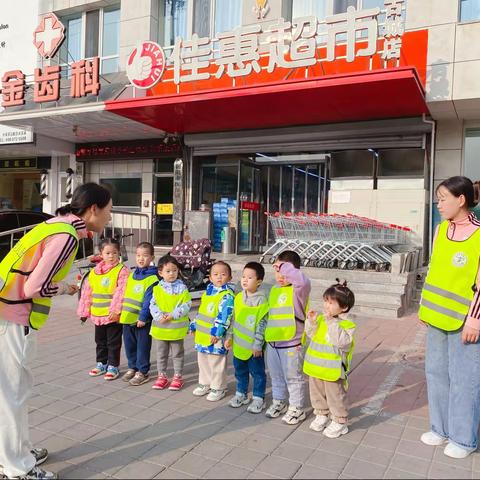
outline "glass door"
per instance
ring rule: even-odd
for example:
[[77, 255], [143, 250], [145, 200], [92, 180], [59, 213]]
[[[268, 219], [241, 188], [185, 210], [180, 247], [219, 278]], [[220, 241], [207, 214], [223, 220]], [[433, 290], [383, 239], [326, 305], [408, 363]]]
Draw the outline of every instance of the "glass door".
[[265, 236], [264, 207], [261, 193], [262, 189], [261, 178], [261, 168], [257, 167], [241, 162], [240, 166], [239, 185], [238, 223], [237, 248], [237, 253], [259, 252], [261, 240]]
[[155, 245], [164, 246], [173, 246], [172, 218], [173, 214], [173, 175], [169, 174], [157, 174], [155, 176], [154, 189], [155, 187], [154, 196], [155, 199], [153, 217], [153, 228]]

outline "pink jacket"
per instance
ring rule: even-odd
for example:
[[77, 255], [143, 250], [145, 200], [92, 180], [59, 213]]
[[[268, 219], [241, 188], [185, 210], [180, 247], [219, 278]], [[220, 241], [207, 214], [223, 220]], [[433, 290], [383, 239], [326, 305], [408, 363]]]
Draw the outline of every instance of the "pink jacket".
[[[115, 323], [106, 316], [104, 317], [98, 317], [91, 315], [90, 310], [92, 302], [92, 289], [87, 277], [83, 283], [81, 296], [77, 310], [77, 315], [80, 317], [88, 317], [96, 325], [105, 325], [111, 323]], [[127, 280], [130, 273], [128, 268], [124, 266], [121, 270], [118, 277], [116, 289], [114, 293], [110, 309], [110, 313], [120, 314], [122, 309], [122, 303], [124, 296]], [[119, 264], [109, 265], [102, 261], [94, 268], [95, 273], [100, 274], [108, 273], [112, 269]]]
[[[76, 240], [70, 235], [61, 233], [46, 238], [24, 256], [18, 270], [31, 273], [23, 275], [17, 275], [17, 281], [8, 292], [1, 292], [0, 297], [6, 300], [25, 300], [34, 298], [49, 297], [65, 293], [66, 289], [66, 282], [52, 282], [53, 278], [66, 263], [75, 249]], [[0, 301], [0, 319], [12, 322], [16, 324], [28, 326], [32, 303], [28, 302], [19, 304], [10, 304]], [[82, 219], [72, 214], [51, 218], [47, 223], [63, 222], [69, 223], [76, 229], [79, 239], [87, 237], [87, 231], [85, 223]]]

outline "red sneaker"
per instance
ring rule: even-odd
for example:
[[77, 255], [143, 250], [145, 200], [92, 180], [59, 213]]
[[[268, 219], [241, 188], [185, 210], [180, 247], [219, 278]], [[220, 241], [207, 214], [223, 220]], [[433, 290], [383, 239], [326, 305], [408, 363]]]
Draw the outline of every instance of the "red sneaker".
[[174, 376], [171, 383], [169, 387], [169, 390], [175, 391], [179, 390], [183, 387], [184, 383], [183, 379], [182, 379], [181, 375], [174, 375]]
[[155, 382], [152, 387], [152, 389], [156, 389], [161, 390], [165, 389], [168, 386], [169, 382], [168, 378], [163, 374], [160, 374]]

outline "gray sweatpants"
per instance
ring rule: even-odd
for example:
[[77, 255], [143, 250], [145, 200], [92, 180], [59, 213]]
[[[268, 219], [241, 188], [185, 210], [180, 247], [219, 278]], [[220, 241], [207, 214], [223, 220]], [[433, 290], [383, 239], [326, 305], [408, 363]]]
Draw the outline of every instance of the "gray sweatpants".
[[155, 340], [157, 347], [157, 364], [158, 374], [166, 374], [169, 354], [171, 354], [175, 375], [182, 375], [184, 364], [184, 339], [175, 341]]
[[267, 344], [266, 360], [272, 383], [272, 393], [273, 399], [287, 401], [289, 405], [299, 408], [306, 408], [305, 402], [307, 395], [307, 378], [303, 371], [304, 347], [300, 346], [288, 348], [274, 348], [269, 344]]

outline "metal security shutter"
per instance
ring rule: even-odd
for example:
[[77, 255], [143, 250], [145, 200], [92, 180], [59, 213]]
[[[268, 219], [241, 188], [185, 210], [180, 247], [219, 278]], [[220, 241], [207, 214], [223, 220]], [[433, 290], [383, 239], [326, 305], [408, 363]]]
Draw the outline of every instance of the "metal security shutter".
[[193, 148], [193, 156], [202, 156], [235, 153], [274, 152], [278, 153], [302, 151], [302, 152], [317, 151], [315, 152], [354, 149], [379, 148], [422, 148], [424, 140], [424, 134], [431, 131], [430, 125], [423, 123], [421, 118], [404, 118], [376, 121], [293, 127], [286, 127], [273, 129], [237, 131], [199, 134], [187, 134], [184, 138], [186, 146]]

